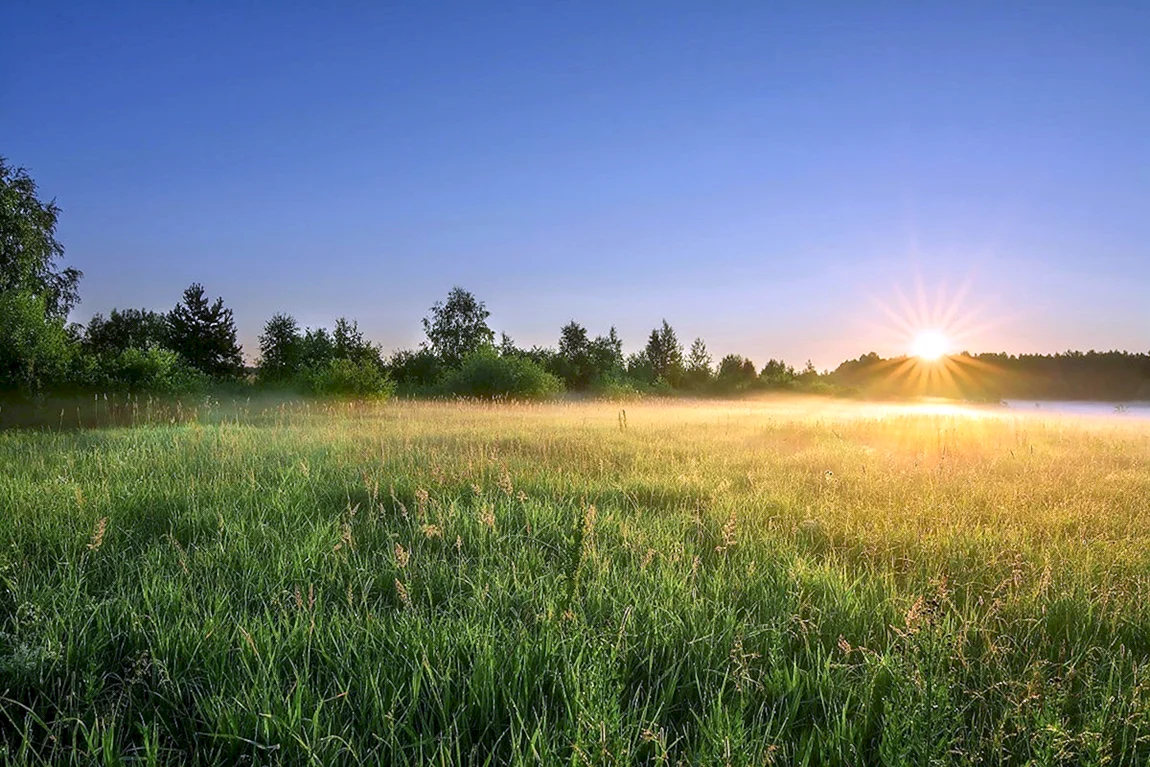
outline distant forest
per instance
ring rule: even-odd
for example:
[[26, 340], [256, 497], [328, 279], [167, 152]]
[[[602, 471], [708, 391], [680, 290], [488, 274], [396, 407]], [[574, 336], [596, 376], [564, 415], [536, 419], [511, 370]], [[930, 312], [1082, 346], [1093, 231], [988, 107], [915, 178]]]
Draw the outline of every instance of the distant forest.
[[523, 348], [505, 333], [496, 337], [484, 302], [457, 286], [422, 319], [427, 340], [417, 348], [389, 353], [365, 338], [354, 319], [340, 318], [332, 328], [304, 328], [289, 314], [268, 318], [260, 337], [257, 366], [246, 368], [231, 309], [196, 283], [186, 289], [180, 302], [169, 310], [119, 309], [94, 317], [85, 327], [66, 320], [79, 299], [80, 271], [58, 266], [65, 252], [55, 235], [59, 209], [54, 202], [41, 202], [31, 176], [0, 159], [0, 391], [21, 397], [108, 392], [163, 395], [207, 392], [223, 387], [294, 391], [306, 394], [381, 397], [393, 395], [545, 398], [569, 391], [616, 397], [662, 394], [734, 395], [759, 391], [787, 391], [876, 398], [942, 396], [982, 401], [1009, 399], [1084, 399], [1122, 401], [1150, 398], [1150, 354], [1121, 352], [1069, 352], [1051, 355], [957, 354], [932, 362], [903, 357], [885, 360], [872, 352], [820, 373], [808, 362], [801, 370], [775, 358], [759, 364], [737, 353], [714, 360], [701, 337], [685, 347], [666, 319], [653, 329], [641, 350], [627, 356], [615, 327], [595, 336], [574, 319], [559, 330], [556, 346]]

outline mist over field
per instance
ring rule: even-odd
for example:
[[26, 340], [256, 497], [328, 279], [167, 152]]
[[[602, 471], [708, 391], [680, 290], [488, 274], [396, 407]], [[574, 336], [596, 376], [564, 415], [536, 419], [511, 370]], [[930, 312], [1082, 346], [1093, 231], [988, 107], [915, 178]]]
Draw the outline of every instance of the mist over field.
[[943, 404], [863, 404], [785, 398], [754, 401], [510, 404], [459, 402], [236, 404], [127, 428], [0, 431], [0, 575], [3, 579], [3, 742], [12, 761], [423, 763], [652, 763], [847, 764], [904, 762], [1134, 764], [1148, 758], [1150, 623], [1146, 610], [1150, 431], [1119, 413], [1092, 419]]
[[0, 765], [378, 765], [764, 767], [1142, 767], [1150, 763], [1150, 52], [1150, 4], [696, 3], [168, 3], [41, 0], [4, 5], [0, 30]]

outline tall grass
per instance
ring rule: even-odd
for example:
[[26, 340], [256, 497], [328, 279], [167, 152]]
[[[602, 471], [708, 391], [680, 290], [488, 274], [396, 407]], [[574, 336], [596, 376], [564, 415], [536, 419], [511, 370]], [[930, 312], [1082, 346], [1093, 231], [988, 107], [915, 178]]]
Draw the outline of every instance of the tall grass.
[[246, 406], [229, 416], [101, 430], [0, 432], [0, 743], [8, 763], [618, 764], [1145, 764], [1150, 758], [1150, 429], [1144, 426], [893, 407], [787, 402], [628, 404], [625, 416], [608, 404], [495, 405], [448, 403]]

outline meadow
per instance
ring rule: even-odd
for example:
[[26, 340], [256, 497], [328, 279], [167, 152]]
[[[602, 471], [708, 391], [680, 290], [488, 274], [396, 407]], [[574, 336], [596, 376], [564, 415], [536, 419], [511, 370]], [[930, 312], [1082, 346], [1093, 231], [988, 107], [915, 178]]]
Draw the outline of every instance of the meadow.
[[1150, 758], [1150, 424], [938, 406], [872, 405], [786, 398], [760, 401], [575, 402], [534, 405], [420, 402], [293, 404], [190, 410], [163, 422], [111, 428], [0, 431], [0, 756], [4, 763], [293, 764], [1139, 765]]

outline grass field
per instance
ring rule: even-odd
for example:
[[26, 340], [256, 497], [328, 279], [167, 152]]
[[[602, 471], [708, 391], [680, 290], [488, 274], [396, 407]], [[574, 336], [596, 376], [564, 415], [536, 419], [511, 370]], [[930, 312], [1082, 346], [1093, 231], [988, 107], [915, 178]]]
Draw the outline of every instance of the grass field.
[[301, 405], [202, 417], [197, 422], [98, 430], [0, 432], [0, 740], [7, 763], [616, 764], [1146, 764], [1150, 749], [1150, 425], [1046, 419], [950, 409], [782, 400], [778, 402], [635, 404], [596, 403], [525, 406], [395, 402], [381, 405]]

